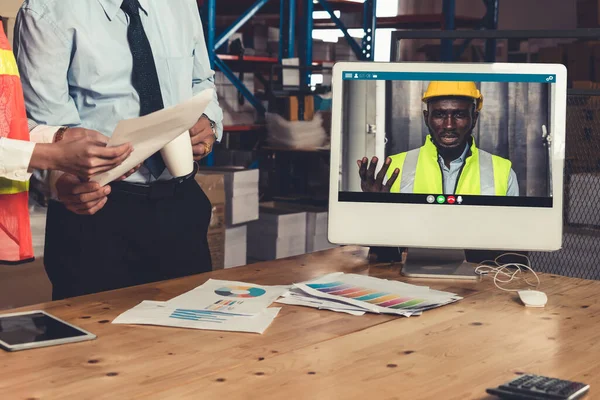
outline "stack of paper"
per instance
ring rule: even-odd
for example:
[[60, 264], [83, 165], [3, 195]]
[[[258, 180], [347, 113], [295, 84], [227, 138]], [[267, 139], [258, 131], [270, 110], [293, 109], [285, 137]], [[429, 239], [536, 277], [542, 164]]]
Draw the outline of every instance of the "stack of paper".
[[266, 308], [290, 288], [286, 286], [263, 286], [241, 282], [225, 281], [211, 279], [202, 285], [192, 290], [165, 302], [145, 301], [133, 308], [118, 316], [112, 323], [119, 324], [135, 324], [156, 325], [200, 329], [244, 332], [263, 333], [272, 322], [279, 312], [281, 308]]
[[306, 213], [277, 208], [266, 206], [260, 206], [259, 220], [251, 222], [248, 226], [247, 240], [248, 248], [248, 256], [253, 259], [258, 260], [272, 260], [304, 254], [306, 251]]
[[333, 273], [308, 282], [295, 284], [291, 290], [285, 294], [283, 299], [278, 300], [279, 303], [302, 305], [341, 312], [348, 312], [354, 315], [361, 315], [359, 311], [376, 313], [393, 314], [405, 316], [420, 315], [423, 311], [448, 304], [463, 299], [453, 293], [439, 291], [422, 286], [418, 286], [400, 282], [353, 274]]

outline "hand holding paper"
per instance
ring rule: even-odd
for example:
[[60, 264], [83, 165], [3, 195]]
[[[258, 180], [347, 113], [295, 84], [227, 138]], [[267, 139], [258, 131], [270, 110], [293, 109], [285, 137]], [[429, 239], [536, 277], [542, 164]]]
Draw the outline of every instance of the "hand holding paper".
[[189, 100], [176, 106], [164, 109], [142, 117], [120, 121], [109, 141], [108, 146], [118, 146], [124, 143], [131, 143], [134, 149], [130, 156], [120, 165], [109, 171], [91, 177], [91, 181], [98, 182], [102, 187], [122, 176], [156, 152], [160, 151], [167, 167], [173, 176], [181, 176], [191, 172], [193, 168], [193, 158], [190, 138], [188, 132], [196, 123], [212, 99], [213, 95], [213, 89], [206, 89]]

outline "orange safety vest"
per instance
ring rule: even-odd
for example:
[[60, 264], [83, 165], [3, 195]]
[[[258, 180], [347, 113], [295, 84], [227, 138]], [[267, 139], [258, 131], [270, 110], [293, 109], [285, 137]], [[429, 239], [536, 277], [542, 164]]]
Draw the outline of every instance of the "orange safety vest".
[[[0, 263], [13, 264], [31, 261], [34, 257], [28, 207], [28, 182], [19, 182], [0, 178]], [[0, 27], [0, 137], [20, 140], [29, 141], [29, 132], [22, 87], [16, 61], [4, 32]]]

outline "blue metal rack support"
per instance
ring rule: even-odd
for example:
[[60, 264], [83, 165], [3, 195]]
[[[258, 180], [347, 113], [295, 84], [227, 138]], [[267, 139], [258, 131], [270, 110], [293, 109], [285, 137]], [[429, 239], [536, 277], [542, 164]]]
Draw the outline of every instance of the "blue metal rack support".
[[206, 31], [207, 33], [207, 45], [209, 58], [212, 68], [214, 68], [215, 52], [215, 45], [216, 17], [216, 0], [208, 0], [206, 4], [206, 12], [205, 14], [207, 19], [206, 23], [207, 27]]
[[[310, 67], [312, 66], [313, 56], [313, 41], [312, 37], [313, 27], [313, 13], [314, 7], [313, 0], [304, 0], [303, 29], [302, 36], [303, 36], [301, 44], [302, 48], [299, 52], [301, 66]], [[302, 77], [302, 83], [305, 87], [310, 86], [311, 80], [311, 72], [308, 67]]]
[[[260, 114], [264, 114], [266, 110], [260, 101], [248, 90], [240, 79], [236, 77], [229, 67], [216, 55], [216, 50], [224, 44], [228, 39], [234, 33], [257, 12], [260, 8], [266, 4], [269, 0], [259, 0], [243, 15], [239, 18], [217, 38], [215, 38], [216, 24], [216, 0], [208, 0], [205, 6], [207, 7], [205, 13], [207, 19], [206, 23], [207, 27], [207, 46], [212, 69], [218, 68], [256, 109]], [[293, 0], [288, 1], [293, 2]]]
[[214, 63], [218, 68], [231, 82], [242, 94], [256, 109], [260, 114], [264, 114], [266, 111], [262, 104], [246, 87], [235, 75], [233, 71], [219, 58], [215, 58]]
[[[344, 24], [334, 13], [333, 9], [327, 0], [319, 0], [320, 5], [329, 13], [330, 17], [337, 27], [343, 34], [345, 38], [356, 55], [358, 59], [366, 59], [365, 51], [366, 45], [364, 45], [364, 38], [363, 41], [363, 48], [360, 47], [356, 42], [353, 37], [350, 36], [348, 30]], [[376, 0], [365, 0], [365, 12], [367, 8], [367, 3], [372, 3]], [[367, 24], [367, 17], [365, 13], [365, 27]]]
[[[365, 0], [363, 12], [363, 25], [364, 33], [362, 43], [362, 58], [368, 61], [373, 61], [375, 54], [374, 48], [376, 28], [377, 20], [376, 16], [377, 0]], [[352, 41], [354, 43], [353, 38]]]
[[217, 38], [214, 48], [216, 50], [226, 43], [229, 38], [242, 26], [256, 14], [269, 0], [257, 0], [253, 5], [228, 28]]
[[295, 38], [296, 8], [296, 0], [280, 0], [280, 31], [279, 54], [279, 62], [281, 63], [282, 59], [289, 58], [293, 58], [295, 54], [294, 42]]
[[[445, 30], [455, 30], [455, 0], [443, 0], [443, 5], [444, 27]], [[441, 47], [441, 61], [453, 61], [453, 39], [443, 39]]]
[[[498, 25], [499, 5], [499, 0], [483, 0], [487, 8], [487, 12], [485, 17], [486, 21], [486, 29], [491, 29], [496, 30]], [[487, 39], [485, 47], [485, 58], [486, 62], [494, 62], [496, 58], [496, 46], [497, 42], [496, 39]]]

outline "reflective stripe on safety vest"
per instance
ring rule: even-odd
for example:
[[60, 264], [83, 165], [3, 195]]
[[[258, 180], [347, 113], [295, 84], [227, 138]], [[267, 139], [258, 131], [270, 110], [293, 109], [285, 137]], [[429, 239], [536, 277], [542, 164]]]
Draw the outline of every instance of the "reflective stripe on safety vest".
[[29, 181], [21, 182], [23, 181], [14, 181], [4, 178], [0, 178], [0, 195], [9, 194], [14, 194], [29, 191]]
[[17, 65], [12, 51], [4, 49], [0, 49], [0, 75], [8, 75], [20, 77]]
[[391, 156], [392, 162], [388, 170], [388, 179], [397, 167], [400, 171], [399, 177], [391, 188], [391, 192], [402, 193], [412, 193], [435, 194], [450, 193], [468, 195], [506, 195], [508, 188], [508, 181], [512, 165], [510, 161], [479, 149], [473, 143], [458, 180], [456, 190], [448, 187], [444, 192], [442, 173], [439, 163], [437, 149], [428, 136], [425, 143], [421, 148]]

